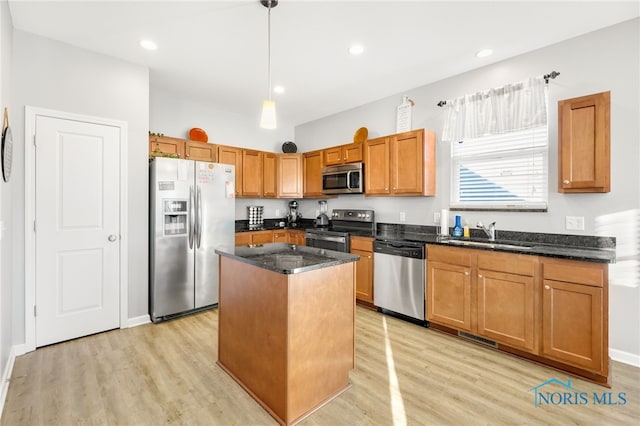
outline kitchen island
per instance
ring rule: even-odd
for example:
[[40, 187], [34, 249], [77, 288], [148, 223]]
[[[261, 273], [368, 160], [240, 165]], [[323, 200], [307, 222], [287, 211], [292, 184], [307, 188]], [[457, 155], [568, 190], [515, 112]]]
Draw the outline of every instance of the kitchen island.
[[281, 424], [294, 424], [341, 393], [349, 387], [349, 371], [354, 368], [355, 335], [354, 270], [358, 256], [315, 248], [278, 243], [252, 247], [237, 247], [227, 250], [215, 250], [220, 256], [219, 322], [218, 329], [218, 365], [230, 375]]

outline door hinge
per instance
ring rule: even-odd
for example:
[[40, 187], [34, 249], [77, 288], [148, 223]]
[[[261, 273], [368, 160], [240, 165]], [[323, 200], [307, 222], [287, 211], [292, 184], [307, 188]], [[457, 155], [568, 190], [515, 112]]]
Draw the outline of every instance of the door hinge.
[[37, 307], [38, 306], [34, 305], [34, 317], [38, 316], [37, 315]]

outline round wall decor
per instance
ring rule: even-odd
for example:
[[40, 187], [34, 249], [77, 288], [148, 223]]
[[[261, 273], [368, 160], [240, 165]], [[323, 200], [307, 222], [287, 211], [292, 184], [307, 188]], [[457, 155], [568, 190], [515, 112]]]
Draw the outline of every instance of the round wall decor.
[[290, 141], [287, 141], [283, 143], [282, 148], [283, 153], [296, 153], [297, 151], [297, 147], [294, 142]]

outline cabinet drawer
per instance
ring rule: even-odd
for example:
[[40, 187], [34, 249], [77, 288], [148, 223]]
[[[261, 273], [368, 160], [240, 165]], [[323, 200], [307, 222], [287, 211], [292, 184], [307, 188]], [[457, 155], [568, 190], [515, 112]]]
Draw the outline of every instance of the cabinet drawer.
[[373, 238], [363, 237], [351, 237], [351, 249], [359, 250], [369, 252], [373, 252]]
[[599, 287], [603, 287], [608, 273], [608, 265], [604, 264], [599, 264], [567, 260], [545, 260], [543, 263], [543, 279], [572, 283], [576, 283]]
[[536, 256], [507, 253], [500, 253], [492, 252], [488, 254], [484, 251], [478, 251], [478, 269], [496, 271], [528, 276], [534, 276], [538, 263], [538, 259]]
[[438, 261], [451, 264], [466, 266], [470, 266], [471, 262], [470, 256], [474, 254], [472, 250], [456, 247], [447, 247], [435, 245], [427, 245], [427, 257], [428, 261]]

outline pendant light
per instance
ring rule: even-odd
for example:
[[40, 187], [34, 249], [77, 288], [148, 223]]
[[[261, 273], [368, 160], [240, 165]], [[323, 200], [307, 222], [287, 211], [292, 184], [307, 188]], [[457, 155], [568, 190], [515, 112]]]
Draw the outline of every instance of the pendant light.
[[278, 5], [278, 0], [261, 0], [260, 3], [268, 9], [268, 95], [267, 99], [263, 101], [262, 113], [261, 118], [260, 127], [266, 129], [276, 129], [276, 108], [275, 103], [271, 98], [272, 93], [271, 80], [271, 9]]

